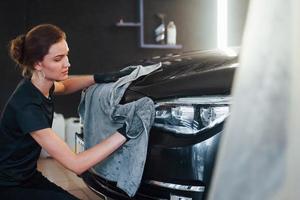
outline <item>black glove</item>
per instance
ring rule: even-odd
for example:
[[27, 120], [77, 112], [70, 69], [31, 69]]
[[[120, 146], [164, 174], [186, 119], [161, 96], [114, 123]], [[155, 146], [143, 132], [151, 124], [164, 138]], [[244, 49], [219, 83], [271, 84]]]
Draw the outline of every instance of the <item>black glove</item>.
[[118, 129], [117, 128], [117, 132], [118, 132], [125, 137], [127, 141], [131, 139], [127, 136], [126, 125], [126, 123], [124, 123], [122, 127]]
[[108, 73], [98, 74], [94, 74], [94, 79], [95, 83], [105, 83], [114, 82], [118, 80], [119, 78], [129, 74], [135, 69], [133, 68], [129, 68], [121, 71]]

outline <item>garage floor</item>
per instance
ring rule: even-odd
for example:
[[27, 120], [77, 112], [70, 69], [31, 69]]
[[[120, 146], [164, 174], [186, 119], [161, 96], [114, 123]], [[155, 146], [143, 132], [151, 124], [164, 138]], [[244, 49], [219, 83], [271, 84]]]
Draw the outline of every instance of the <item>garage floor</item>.
[[38, 168], [43, 174], [45, 176], [51, 181], [58, 185], [80, 199], [85, 200], [103, 200], [98, 196], [86, 186], [82, 180], [73, 173], [65, 168], [53, 159], [51, 158], [40, 158], [38, 162]]

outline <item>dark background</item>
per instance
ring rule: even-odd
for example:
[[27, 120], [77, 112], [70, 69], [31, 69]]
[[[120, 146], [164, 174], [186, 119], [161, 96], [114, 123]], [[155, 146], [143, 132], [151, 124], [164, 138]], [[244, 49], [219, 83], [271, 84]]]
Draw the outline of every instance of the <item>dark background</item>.
[[[139, 29], [135, 27], [118, 27], [114, 25], [121, 18], [125, 21], [135, 22], [139, 20], [138, 0], [23, 0], [1, 0], [0, 5], [0, 63], [1, 71], [0, 88], [1, 92], [0, 107], [1, 112], [10, 95], [21, 78], [18, 68], [9, 58], [7, 50], [7, 45], [10, 40], [34, 26], [41, 23], [52, 23], [62, 28], [66, 33], [70, 51], [69, 57], [71, 64], [70, 75], [77, 74], [91, 74], [97, 72], [103, 72], [114, 71], [123, 67], [129, 63], [144, 58], [176, 52], [217, 48], [217, 0], [144, 0], [145, 43], [154, 43], [153, 32], [160, 22], [156, 16], [157, 12], [166, 14], [166, 24], [171, 20], [175, 22], [177, 29], [177, 43], [183, 45], [183, 49], [145, 49], [139, 47]], [[240, 46], [249, 0], [228, 0], [228, 45], [233, 46]], [[77, 116], [77, 108], [80, 98], [80, 92], [66, 96], [57, 96], [55, 111], [61, 113], [66, 117]]]

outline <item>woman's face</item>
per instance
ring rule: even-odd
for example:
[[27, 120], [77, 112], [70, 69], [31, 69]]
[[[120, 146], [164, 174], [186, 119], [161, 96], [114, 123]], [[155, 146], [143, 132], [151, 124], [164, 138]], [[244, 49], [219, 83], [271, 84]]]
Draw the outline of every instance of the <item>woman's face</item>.
[[49, 49], [48, 54], [45, 55], [43, 59], [40, 63], [41, 69], [44, 73], [45, 74], [45, 78], [52, 81], [60, 81], [64, 80], [68, 78], [68, 69], [70, 66], [68, 55], [69, 49], [66, 41], [64, 39], [52, 45]]

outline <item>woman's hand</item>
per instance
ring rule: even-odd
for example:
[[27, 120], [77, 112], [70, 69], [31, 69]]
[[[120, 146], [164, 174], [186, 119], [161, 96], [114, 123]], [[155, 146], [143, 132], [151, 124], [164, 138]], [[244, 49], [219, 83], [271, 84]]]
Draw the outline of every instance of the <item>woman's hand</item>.
[[130, 140], [130, 139], [127, 134], [127, 128], [126, 130], [127, 125], [125, 121], [123, 125], [121, 128], [117, 129], [117, 133], [118, 132], [127, 139], [126, 140], [126, 141]]

